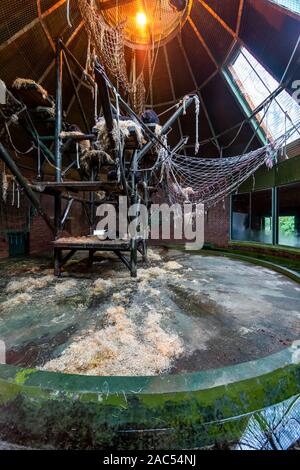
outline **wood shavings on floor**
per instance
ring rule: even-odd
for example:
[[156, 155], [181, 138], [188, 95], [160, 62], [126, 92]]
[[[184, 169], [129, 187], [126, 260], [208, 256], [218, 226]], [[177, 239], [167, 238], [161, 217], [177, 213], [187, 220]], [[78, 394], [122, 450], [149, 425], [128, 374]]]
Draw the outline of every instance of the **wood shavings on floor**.
[[95, 280], [92, 287], [92, 293], [97, 295], [98, 294], [105, 294], [109, 292], [114, 286], [114, 285], [113, 281], [109, 279], [107, 280], [100, 278], [96, 280]]
[[12, 309], [16, 306], [17, 306], [21, 304], [26, 304], [30, 302], [32, 298], [31, 294], [25, 293], [20, 293], [9, 299], [6, 301], [1, 303], [0, 306], [0, 312], [5, 312]]
[[122, 306], [114, 306], [107, 309], [104, 321], [106, 326], [98, 331], [88, 332], [86, 336], [82, 335], [63, 352], [61, 356], [46, 363], [43, 368], [45, 370], [58, 371], [66, 373], [75, 373], [100, 376], [107, 375], [127, 376], [160, 374], [169, 370], [173, 360], [180, 356], [183, 351], [183, 344], [178, 335], [162, 328], [161, 324], [162, 314], [153, 310], [149, 311], [144, 322], [135, 323], [130, 312]]
[[11, 294], [19, 292], [31, 292], [36, 289], [41, 289], [45, 287], [53, 281], [53, 276], [43, 276], [39, 278], [36, 278], [28, 277], [18, 281], [13, 281], [9, 282], [5, 289], [6, 293]]
[[68, 280], [59, 283], [55, 285], [55, 291], [57, 295], [63, 296], [69, 291], [75, 288], [77, 284], [76, 281], [77, 280]]

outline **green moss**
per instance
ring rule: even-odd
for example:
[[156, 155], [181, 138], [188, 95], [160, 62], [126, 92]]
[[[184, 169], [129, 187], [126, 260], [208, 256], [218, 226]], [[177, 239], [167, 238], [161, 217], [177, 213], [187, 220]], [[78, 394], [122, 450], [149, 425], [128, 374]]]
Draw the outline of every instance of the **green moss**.
[[0, 383], [0, 407], [1, 407], [7, 403], [15, 399], [16, 397], [20, 392], [20, 388], [18, 385], [6, 382], [5, 380], [1, 380]]
[[15, 379], [15, 383], [21, 385], [25, 384], [26, 381], [29, 375], [30, 376], [32, 374], [37, 372], [37, 370], [35, 369], [24, 369], [16, 373]]

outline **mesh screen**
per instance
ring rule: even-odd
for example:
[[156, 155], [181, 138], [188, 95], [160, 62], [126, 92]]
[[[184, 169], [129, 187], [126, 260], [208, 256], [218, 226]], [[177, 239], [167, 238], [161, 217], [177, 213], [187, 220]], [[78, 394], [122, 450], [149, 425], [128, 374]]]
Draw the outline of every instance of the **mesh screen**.
[[1, 1], [0, 16], [0, 44], [11, 38], [13, 36], [23, 28], [36, 19], [38, 14], [37, 9], [36, 1], [26, 1], [13, 0], [9, 1]]
[[66, 42], [71, 35], [79, 24], [81, 19], [80, 14], [77, 3], [77, 0], [70, 0], [70, 18], [72, 27], [69, 26], [67, 20], [66, 5], [62, 4], [60, 7], [53, 11], [50, 15], [46, 17], [44, 21], [53, 39], [60, 37]]
[[41, 12], [43, 13], [49, 9], [56, 4], [58, 0], [40, 0]]
[[[107, 10], [103, 10], [102, 13], [105, 19], [110, 25], [115, 26], [120, 23], [125, 22], [124, 33], [125, 40], [135, 44], [148, 44], [154, 42], [159, 42], [170, 34], [180, 26], [186, 16], [189, 6], [188, 4], [183, 12], [176, 12], [170, 5], [168, 0], [135, 0], [123, 5], [121, 1], [119, 8], [111, 8]], [[145, 14], [144, 18], [145, 24], [139, 24], [139, 14]], [[100, 6], [104, 4], [106, 0], [99, 0]], [[116, 5], [119, 2], [116, 0]]]
[[226, 1], [214, 0], [205, 0], [206, 4], [214, 10], [231, 28], [235, 30], [237, 25], [237, 21], [239, 8], [240, 4], [240, 0], [231, 0], [230, 2]]
[[300, 4], [299, 0], [269, 0], [271, 1], [290, 10], [300, 14]]

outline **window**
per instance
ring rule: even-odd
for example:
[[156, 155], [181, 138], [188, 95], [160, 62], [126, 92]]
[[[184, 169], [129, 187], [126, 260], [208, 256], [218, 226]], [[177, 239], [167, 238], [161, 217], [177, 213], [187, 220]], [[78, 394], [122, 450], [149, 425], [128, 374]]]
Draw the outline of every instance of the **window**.
[[251, 240], [250, 239], [250, 194], [238, 194], [232, 196], [232, 215], [231, 236], [232, 240], [247, 241]]
[[300, 4], [299, 0], [270, 0], [270, 1], [286, 8], [299, 14], [300, 14]]
[[279, 244], [295, 247], [300, 247], [300, 183], [295, 185], [291, 185], [284, 187], [280, 187], [278, 190], [278, 203], [279, 217], [278, 221], [279, 233]]
[[271, 244], [273, 236], [272, 229], [272, 190], [264, 190], [251, 193], [232, 195], [232, 217], [231, 236], [232, 240], [245, 241], [251, 241]]
[[251, 240], [256, 242], [267, 243], [267, 244], [272, 243], [272, 190], [265, 190], [263, 191], [259, 191], [251, 194]]
[[[273, 92], [278, 88], [279, 84], [270, 74], [249, 52], [246, 48], [242, 47], [238, 54], [228, 68], [233, 82], [233, 86], [237, 87], [249, 109], [249, 114], [264, 102], [269, 96]], [[293, 127], [299, 124], [300, 120], [300, 106], [287, 91], [283, 90], [278, 96], [256, 115], [257, 122], [255, 124], [259, 123], [268, 139], [273, 140], [282, 136], [289, 130], [293, 129], [295, 130], [286, 143], [292, 142], [300, 137], [300, 133]]]
[[[300, 248], [300, 183], [286, 185], [279, 187], [274, 192], [270, 189], [233, 195], [231, 201], [231, 240], [236, 241], [243, 241], [263, 243], [267, 244], [278, 243], [278, 245]], [[277, 221], [278, 233], [273, 235], [273, 222]]]

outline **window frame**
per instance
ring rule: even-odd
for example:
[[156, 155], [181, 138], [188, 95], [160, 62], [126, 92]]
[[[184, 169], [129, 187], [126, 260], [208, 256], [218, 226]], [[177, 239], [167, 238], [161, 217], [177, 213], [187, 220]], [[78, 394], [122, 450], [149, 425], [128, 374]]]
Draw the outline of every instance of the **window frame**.
[[[282, 244], [283, 243], [279, 243], [279, 220], [280, 216], [279, 205], [279, 192], [280, 188], [291, 188], [296, 185], [300, 185], [300, 180], [289, 183], [278, 185], [278, 186], [262, 188], [255, 191], [243, 191], [235, 193], [230, 195], [230, 223], [229, 238], [230, 242], [239, 243], [244, 244], [242, 243], [250, 244], [263, 245], [286, 248], [300, 251], [300, 247]], [[272, 190], [272, 243], [266, 243], [249, 240], [237, 240], [232, 238], [233, 206], [232, 200], [233, 196], [238, 195], [248, 194], [250, 199], [249, 198], [250, 218], [250, 226], [251, 224], [251, 216], [252, 194], [267, 190]]]
[[286, 13], [292, 16], [295, 16], [296, 14], [297, 19], [300, 15], [300, 5], [299, 7], [299, 11], [293, 9], [288, 6], [288, 5], [281, 3], [282, 0], [268, 0], [269, 4], [270, 3], [276, 8], [280, 9], [281, 12], [282, 10]]
[[[275, 213], [274, 198], [274, 189], [277, 193], [277, 188], [265, 187], [267, 188], [261, 188], [257, 190], [253, 191], [243, 191], [234, 193], [230, 195], [230, 221], [229, 228], [230, 226], [229, 235], [229, 239], [231, 242], [242, 243], [249, 243], [265, 245], [272, 246], [276, 245], [277, 235], [276, 233], [277, 229], [277, 217], [278, 211], [277, 207]], [[272, 238], [270, 242], [260, 242], [252, 240], [238, 240], [232, 238], [233, 228], [232, 226], [233, 222], [233, 202], [232, 200], [234, 196], [239, 195], [249, 195], [249, 226], [250, 232], [252, 225], [252, 198], [254, 193], [264, 192], [265, 191], [271, 191], [271, 209], [272, 231]], [[276, 199], [277, 201], [277, 194]]]
[[[267, 145], [269, 141], [268, 135], [265, 131], [263, 126], [259, 123], [259, 119], [257, 119], [255, 111], [261, 107], [261, 104], [252, 109], [244, 95], [242, 89], [234, 79], [229, 67], [237, 59], [238, 55], [242, 53], [243, 48], [247, 50], [248, 52], [278, 84], [278, 86], [270, 95], [274, 93], [276, 95], [274, 99], [277, 104], [283, 113], [285, 112], [282, 108], [281, 104], [278, 102], [277, 98], [284, 90], [290, 95], [291, 99], [294, 99], [292, 95], [279, 83], [272, 73], [255, 55], [252, 51], [243, 44], [237, 43], [223, 65], [221, 71], [224, 78], [228, 85], [231, 92], [238, 103], [242, 111], [248, 119], [255, 133], [263, 145]], [[288, 146], [293, 145], [298, 141], [300, 141], [300, 136], [297, 136], [293, 141], [288, 143]], [[254, 68], [253, 67], [253, 72], [257, 73]], [[267, 91], [268, 91], [268, 87], [264, 85]], [[245, 61], [249, 62], [246, 56]], [[272, 134], [271, 129], [268, 134]], [[251, 63], [248, 64], [252, 67]], [[259, 75], [257, 74], [259, 79]]]

